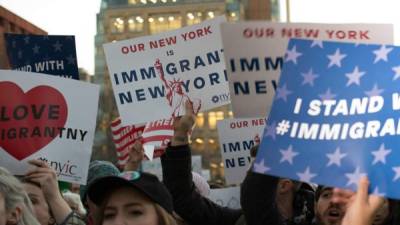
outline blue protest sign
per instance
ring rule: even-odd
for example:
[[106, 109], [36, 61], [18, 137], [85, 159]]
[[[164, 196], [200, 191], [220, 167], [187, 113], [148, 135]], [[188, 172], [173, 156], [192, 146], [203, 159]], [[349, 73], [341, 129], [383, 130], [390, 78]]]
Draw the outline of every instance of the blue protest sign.
[[400, 47], [392, 46], [329, 42], [321, 42], [317, 45], [311, 40], [292, 39], [289, 43], [283, 68], [271, 111], [253, 171], [314, 183], [345, 188], [356, 189], [360, 177], [367, 174], [371, 182], [371, 192], [389, 197], [400, 199], [400, 152], [397, 148], [400, 144], [400, 88]]
[[75, 39], [74, 36], [38, 35], [12, 34], [8, 33], [5, 36], [7, 52], [12, 69], [17, 70], [49, 74], [79, 80], [79, 75], [76, 57]]

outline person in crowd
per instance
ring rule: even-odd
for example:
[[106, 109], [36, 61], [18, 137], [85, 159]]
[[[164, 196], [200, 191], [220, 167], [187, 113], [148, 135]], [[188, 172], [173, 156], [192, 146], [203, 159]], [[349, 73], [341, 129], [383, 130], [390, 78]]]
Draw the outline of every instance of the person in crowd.
[[33, 205], [35, 216], [41, 225], [50, 225], [54, 224], [61, 225], [67, 225], [84, 224], [83, 222], [77, 214], [73, 212], [67, 203], [63, 198], [59, 190], [56, 173], [46, 162], [39, 160], [30, 160], [29, 163], [32, 167], [21, 180], [23, 186], [29, 197]]
[[378, 212], [377, 212], [373, 222], [373, 225], [395, 225], [400, 224], [400, 212], [399, 201], [390, 199], [385, 199], [383, 205], [379, 208]]
[[97, 161], [92, 161], [89, 165], [87, 184], [88, 185], [81, 185], [80, 189], [80, 193], [81, 201], [84, 205], [87, 211], [86, 222], [88, 225], [92, 225], [94, 223], [93, 219], [93, 215], [96, 213], [97, 207], [88, 196], [87, 193], [87, 187], [93, 182], [97, 179], [108, 176], [114, 175], [118, 175], [119, 171], [117, 167], [113, 164], [109, 162], [105, 161], [101, 161], [95, 160]]
[[39, 223], [36, 219], [33, 214], [33, 210], [32, 205], [29, 199], [27, 194], [23, 188], [22, 184], [4, 168], [0, 167], [0, 225], [39, 225]]
[[186, 110], [186, 115], [174, 119], [174, 134], [163, 156], [161, 156], [161, 160], [163, 173], [163, 181], [173, 197], [173, 201], [175, 210], [189, 225], [233, 225], [238, 222], [242, 214], [240, 210], [223, 207], [219, 206], [196, 191], [195, 185], [193, 181], [191, 170], [191, 151], [189, 145], [189, 133], [193, 127], [194, 123], [194, 115], [191, 102], [187, 101], [185, 104]]
[[88, 189], [88, 197], [93, 200], [99, 209], [94, 216], [95, 225], [115, 225], [119, 224], [130, 225], [178, 225], [184, 223], [176, 215], [173, 210], [173, 206], [172, 197], [164, 185], [160, 182], [156, 176], [148, 173], [135, 171], [128, 171], [122, 173], [117, 176], [110, 176], [97, 179], [91, 183]]
[[79, 194], [68, 191], [62, 193], [63, 197], [73, 211], [77, 213], [81, 218], [85, 218], [86, 214], [86, 210], [83, 205], [80, 198]]
[[376, 196], [372, 195], [368, 195], [368, 190], [369, 182], [367, 177], [362, 177], [359, 182], [357, 193], [350, 198], [348, 202], [347, 209], [344, 216], [342, 222], [341, 220], [341, 225], [372, 225], [375, 219], [377, 214], [384, 204], [385, 200], [381, 197]]

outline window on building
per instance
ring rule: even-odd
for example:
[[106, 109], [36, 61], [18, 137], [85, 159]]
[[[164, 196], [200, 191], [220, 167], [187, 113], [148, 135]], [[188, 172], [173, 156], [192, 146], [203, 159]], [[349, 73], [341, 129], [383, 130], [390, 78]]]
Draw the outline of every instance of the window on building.
[[208, 124], [210, 129], [214, 129], [216, 128], [216, 124], [217, 120], [216, 117], [216, 113], [214, 112], [209, 112], [208, 115]]
[[144, 19], [140, 16], [133, 16], [128, 18], [128, 30], [131, 32], [142, 32], [144, 27]]
[[111, 33], [123, 33], [124, 31], [124, 23], [125, 23], [123, 19], [124, 18], [118, 17], [114, 18], [112, 18], [110, 23]]
[[10, 25], [9, 31], [10, 29], [10, 32], [16, 32], [16, 26], [12, 23], [10, 22], [9, 26]]
[[201, 12], [188, 12], [186, 15], [186, 24], [188, 25], [192, 25], [197, 24], [201, 22], [202, 22], [203, 13]]
[[1, 16], [0, 19], [0, 27], [4, 27], [4, 20]]
[[216, 11], [207, 11], [206, 15], [206, 19], [212, 19], [216, 16], [220, 14]]
[[128, 0], [128, 3], [134, 5], [138, 3], [138, 0]]
[[203, 128], [204, 124], [204, 114], [202, 113], [198, 113], [196, 119], [196, 124], [199, 128]]
[[182, 19], [180, 15], [178, 14], [154, 14], [149, 16], [148, 20], [151, 34], [154, 34], [170, 30], [177, 29], [182, 27]]
[[230, 12], [228, 17], [228, 21], [233, 22], [234, 22], [239, 20], [239, 13], [237, 12]]

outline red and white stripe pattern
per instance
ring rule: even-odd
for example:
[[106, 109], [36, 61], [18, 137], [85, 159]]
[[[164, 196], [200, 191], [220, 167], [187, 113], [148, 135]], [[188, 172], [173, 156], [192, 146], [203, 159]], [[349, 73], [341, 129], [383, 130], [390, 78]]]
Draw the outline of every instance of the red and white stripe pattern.
[[133, 145], [135, 141], [141, 138], [143, 132], [145, 127], [144, 125], [130, 126], [122, 126], [120, 118], [115, 119], [111, 124], [111, 129], [112, 133], [113, 141], [116, 147], [118, 159], [117, 163], [119, 167], [123, 167], [126, 163], [128, 159], [129, 148]]
[[142, 134], [143, 140], [143, 145], [151, 145], [155, 147], [153, 158], [160, 157], [164, 152], [166, 147], [173, 135], [173, 123], [174, 119], [172, 118], [168, 118], [170, 119], [162, 119], [150, 122], [147, 123], [144, 129], [143, 136]]

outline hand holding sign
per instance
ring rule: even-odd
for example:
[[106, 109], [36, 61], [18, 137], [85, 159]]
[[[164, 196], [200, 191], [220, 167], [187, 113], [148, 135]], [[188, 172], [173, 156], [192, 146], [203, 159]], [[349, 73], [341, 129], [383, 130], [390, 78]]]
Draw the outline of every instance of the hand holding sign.
[[187, 101], [185, 103], [185, 115], [183, 116], [174, 118], [174, 135], [171, 140], [171, 145], [174, 146], [186, 144], [188, 143], [188, 136], [191, 132], [195, 124], [195, 116], [192, 103], [193, 102]]
[[30, 160], [29, 163], [35, 167], [28, 171], [25, 177], [25, 179], [34, 183], [39, 184], [45, 198], [49, 206], [53, 216], [57, 224], [61, 224], [69, 214], [71, 210], [69, 206], [60, 194], [58, 185], [56, 172], [51, 168], [49, 167], [47, 163], [40, 160]]
[[142, 144], [140, 140], [136, 140], [132, 146], [133, 147], [129, 148], [128, 159], [124, 167], [124, 171], [133, 171], [138, 169], [141, 163], [144, 158], [144, 150]]

